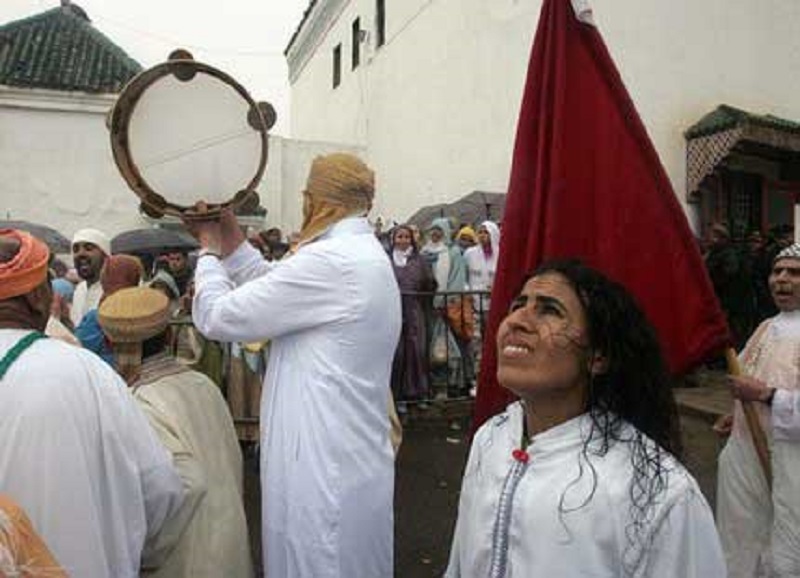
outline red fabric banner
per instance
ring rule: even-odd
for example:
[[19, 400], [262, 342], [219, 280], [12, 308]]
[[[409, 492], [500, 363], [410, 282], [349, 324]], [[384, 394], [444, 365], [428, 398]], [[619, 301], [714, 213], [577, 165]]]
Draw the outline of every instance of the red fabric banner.
[[729, 344], [727, 324], [714, 293], [689, 225], [653, 146], [596, 27], [578, 21], [568, 0], [544, 0], [530, 61], [518, 125], [509, 189], [505, 207], [498, 267], [492, 293], [490, 317], [484, 343], [480, 382], [476, 401], [474, 428], [502, 409], [514, 396], [496, 383], [496, 330], [527, 273], [549, 258], [576, 257], [627, 287], [635, 296], [658, 333], [671, 370], [679, 374]]

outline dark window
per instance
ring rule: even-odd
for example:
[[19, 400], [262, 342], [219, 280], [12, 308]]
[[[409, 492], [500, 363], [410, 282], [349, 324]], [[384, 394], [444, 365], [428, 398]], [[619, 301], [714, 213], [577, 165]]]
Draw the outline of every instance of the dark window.
[[339, 87], [341, 80], [341, 44], [338, 44], [333, 51], [333, 88]]
[[360, 51], [361, 37], [360, 18], [356, 18], [352, 23], [352, 45], [351, 62], [353, 71], [360, 65]]
[[384, 45], [385, 41], [385, 0], [376, 0], [376, 46], [379, 47]]

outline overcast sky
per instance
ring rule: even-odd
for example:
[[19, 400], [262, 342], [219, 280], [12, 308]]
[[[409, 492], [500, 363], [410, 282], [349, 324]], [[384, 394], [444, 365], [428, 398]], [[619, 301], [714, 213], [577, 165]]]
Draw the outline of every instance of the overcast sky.
[[[289, 136], [289, 100], [287, 68], [283, 52], [307, 5], [309, 0], [219, 0], [212, 2], [193, 0], [78, 0], [73, 2], [85, 10], [95, 26], [146, 68], [163, 61], [174, 47], [188, 48], [196, 59], [221, 69], [230, 74], [246, 87], [255, 100], [267, 100], [274, 105], [278, 113], [278, 122], [272, 132]], [[0, 0], [0, 24], [39, 13], [60, 5], [60, 0]]]

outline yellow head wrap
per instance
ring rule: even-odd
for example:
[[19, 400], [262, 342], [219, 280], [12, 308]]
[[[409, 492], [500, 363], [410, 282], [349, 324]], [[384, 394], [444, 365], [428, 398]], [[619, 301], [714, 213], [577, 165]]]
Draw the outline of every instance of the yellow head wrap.
[[363, 161], [353, 155], [345, 153], [334, 153], [315, 158], [310, 169], [305, 193], [307, 197], [303, 224], [300, 234], [300, 245], [313, 240], [338, 221], [357, 214], [366, 214], [371, 207], [374, 196], [374, 174]]
[[470, 239], [473, 243], [477, 243], [478, 239], [476, 234], [473, 228], [469, 226], [463, 226], [459, 231], [456, 237], [457, 239], [461, 239], [462, 237], [466, 237]]

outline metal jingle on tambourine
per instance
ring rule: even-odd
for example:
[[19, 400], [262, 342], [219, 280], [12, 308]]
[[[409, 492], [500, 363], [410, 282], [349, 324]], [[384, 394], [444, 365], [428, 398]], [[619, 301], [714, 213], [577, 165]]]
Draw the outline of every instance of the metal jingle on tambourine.
[[187, 50], [179, 48], [174, 50], [169, 54], [168, 59], [171, 66], [171, 72], [177, 79], [183, 82], [187, 82], [193, 79], [197, 73], [197, 69], [194, 65], [194, 59], [192, 54]]
[[248, 112], [248, 122], [253, 128], [257, 129], [259, 125], [259, 121], [256, 116], [260, 113], [262, 120], [262, 124], [266, 127], [267, 131], [273, 127], [277, 119], [277, 114], [273, 106], [269, 102], [259, 101], [256, 106]]
[[[120, 172], [129, 186], [140, 198], [143, 211], [153, 217], [170, 215], [192, 219], [217, 218], [223, 209], [229, 207], [237, 212], [258, 209], [259, 203], [255, 189], [265, 170], [268, 150], [268, 130], [275, 124], [275, 111], [269, 103], [256, 103], [242, 86], [224, 72], [194, 60], [187, 50], [175, 50], [169, 60], [142, 72], [125, 87], [108, 117], [113, 156]], [[206, 211], [198, 215], [194, 207], [199, 197], [209, 200]]]

